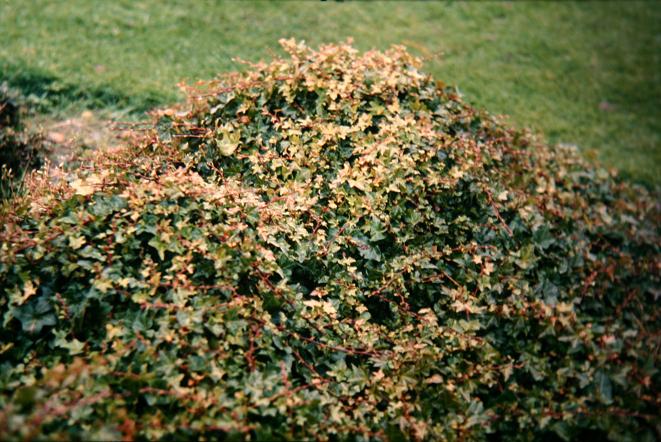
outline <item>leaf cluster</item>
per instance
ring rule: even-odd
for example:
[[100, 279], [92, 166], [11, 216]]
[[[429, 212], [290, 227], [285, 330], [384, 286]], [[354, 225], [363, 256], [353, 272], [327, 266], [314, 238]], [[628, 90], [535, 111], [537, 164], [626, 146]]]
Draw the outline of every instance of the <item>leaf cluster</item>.
[[43, 137], [39, 134], [28, 131], [23, 125], [22, 119], [25, 113], [26, 99], [8, 87], [5, 83], [0, 83], [0, 199], [4, 200], [17, 193], [20, 188], [20, 181], [24, 174], [43, 165], [48, 149]]

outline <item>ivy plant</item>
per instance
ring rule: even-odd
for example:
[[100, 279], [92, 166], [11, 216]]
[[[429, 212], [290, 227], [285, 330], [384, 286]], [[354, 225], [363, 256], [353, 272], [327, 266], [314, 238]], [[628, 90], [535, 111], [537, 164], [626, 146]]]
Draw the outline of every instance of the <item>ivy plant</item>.
[[288, 55], [187, 88], [187, 102], [154, 112], [154, 127], [136, 134], [122, 149], [100, 153], [95, 161], [60, 182], [34, 175], [28, 202], [5, 210], [0, 235], [0, 438], [64, 440], [80, 439], [343, 440], [655, 440], [659, 435], [659, 214], [658, 196], [589, 163], [569, 147], [548, 145], [465, 103], [456, 90], [422, 73], [420, 61], [400, 47], [359, 54], [349, 43], [311, 48], [292, 40], [281, 41]]

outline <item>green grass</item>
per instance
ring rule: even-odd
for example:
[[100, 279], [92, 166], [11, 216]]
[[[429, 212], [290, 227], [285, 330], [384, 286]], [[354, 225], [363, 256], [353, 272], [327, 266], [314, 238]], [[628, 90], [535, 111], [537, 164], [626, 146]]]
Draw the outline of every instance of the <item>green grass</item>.
[[85, 107], [140, 111], [179, 99], [175, 83], [213, 77], [215, 73], [242, 68], [231, 59], [236, 56], [250, 60], [265, 58], [278, 49], [277, 39], [292, 36], [314, 45], [353, 37], [358, 48], [385, 48], [394, 43], [405, 44], [416, 54], [430, 57], [425, 69], [447, 83], [457, 84], [469, 101], [494, 113], [507, 114], [515, 126], [532, 128], [550, 141], [576, 144], [585, 152], [593, 152], [606, 166], [619, 168], [629, 178], [652, 185], [661, 184], [658, 172], [661, 161], [659, 104], [661, 100], [661, 6], [655, 2], [589, 3], [320, 3], [316, 2], [246, 3], [131, 1], [106, 2], [74, 0], [62, 2], [20, 0], [0, 2], [0, 76], [24, 91], [49, 96], [48, 109], [64, 113]]

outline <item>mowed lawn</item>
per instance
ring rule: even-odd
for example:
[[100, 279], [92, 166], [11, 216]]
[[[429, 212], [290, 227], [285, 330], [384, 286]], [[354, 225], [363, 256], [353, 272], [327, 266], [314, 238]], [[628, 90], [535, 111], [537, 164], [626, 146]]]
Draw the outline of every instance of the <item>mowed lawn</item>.
[[382, 48], [401, 43], [427, 60], [425, 69], [444, 82], [457, 85], [469, 101], [494, 113], [509, 115], [510, 124], [530, 128], [552, 142], [577, 144], [586, 155], [597, 157], [605, 166], [618, 168], [628, 178], [654, 186], [661, 184], [661, 161], [659, 104], [661, 100], [661, 4], [655, 2], [535, 3], [512, 2], [436, 3], [233, 2], [199, 1], [69, 1], [0, 0], [0, 78], [28, 93], [46, 97], [44, 110], [58, 114], [74, 113], [88, 107], [136, 113], [180, 99], [175, 85], [182, 80], [208, 79], [220, 72], [242, 68], [232, 57], [255, 61], [280, 52], [277, 41], [282, 37], [302, 38], [312, 45], [352, 38], [359, 49]]

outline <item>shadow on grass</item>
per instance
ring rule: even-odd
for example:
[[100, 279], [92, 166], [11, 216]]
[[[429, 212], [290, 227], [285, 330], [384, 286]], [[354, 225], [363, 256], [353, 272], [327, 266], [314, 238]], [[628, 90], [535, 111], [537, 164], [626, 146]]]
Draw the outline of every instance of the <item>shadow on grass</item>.
[[71, 107], [82, 107], [90, 109], [113, 108], [122, 109], [134, 114], [143, 113], [157, 106], [162, 105], [168, 102], [168, 97], [158, 94], [150, 94], [138, 96], [127, 95], [109, 86], [95, 87], [88, 88], [70, 83], [44, 70], [37, 69], [21, 64], [10, 63], [0, 59], [0, 82], [5, 82], [30, 100], [32, 109], [41, 112], [56, 112]]

